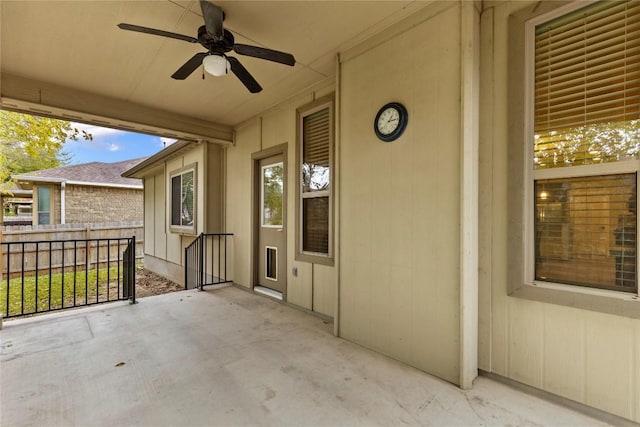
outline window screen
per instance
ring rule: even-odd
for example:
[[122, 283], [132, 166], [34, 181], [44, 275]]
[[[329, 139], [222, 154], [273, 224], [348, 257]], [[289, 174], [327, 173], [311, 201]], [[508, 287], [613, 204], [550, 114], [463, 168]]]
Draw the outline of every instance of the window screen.
[[638, 158], [640, 121], [640, 1], [599, 2], [536, 27], [535, 40], [535, 144], [534, 167], [538, 169], [610, 162]]
[[314, 254], [328, 255], [330, 251], [329, 238], [331, 203], [331, 149], [332, 145], [331, 114], [331, 107], [327, 106], [302, 117], [301, 177], [301, 247], [303, 252]]
[[[637, 168], [625, 160], [638, 159], [640, 123], [640, 1], [602, 1], [588, 6], [535, 27], [534, 138], [534, 210], [535, 280], [632, 292], [638, 289], [636, 277]], [[601, 163], [609, 163], [605, 169]], [[579, 170], [573, 166], [585, 166]]]

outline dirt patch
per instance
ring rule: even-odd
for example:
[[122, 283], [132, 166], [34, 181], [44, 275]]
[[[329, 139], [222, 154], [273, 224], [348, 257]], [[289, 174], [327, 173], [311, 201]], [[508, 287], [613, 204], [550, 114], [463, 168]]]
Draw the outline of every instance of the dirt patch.
[[156, 274], [143, 268], [136, 270], [136, 298], [146, 297], [147, 296], [158, 295], [177, 291], [184, 290], [184, 286], [175, 283], [170, 280]]

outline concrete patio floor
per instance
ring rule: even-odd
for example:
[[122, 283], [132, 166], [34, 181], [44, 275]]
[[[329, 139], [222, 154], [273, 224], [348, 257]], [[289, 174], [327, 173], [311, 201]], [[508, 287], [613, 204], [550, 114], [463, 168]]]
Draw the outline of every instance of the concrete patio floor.
[[5, 426], [122, 426], [126, 425], [163, 426], [310, 425], [314, 426], [399, 425], [504, 425], [521, 426], [544, 425], [581, 426], [604, 424], [582, 414], [524, 393], [484, 377], [477, 378], [473, 390], [466, 391], [398, 362], [333, 336], [333, 326], [323, 320], [269, 299], [234, 287], [203, 292], [186, 291], [145, 298], [135, 305], [119, 303], [20, 320], [5, 321], [1, 335], [0, 381], [0, 425]]

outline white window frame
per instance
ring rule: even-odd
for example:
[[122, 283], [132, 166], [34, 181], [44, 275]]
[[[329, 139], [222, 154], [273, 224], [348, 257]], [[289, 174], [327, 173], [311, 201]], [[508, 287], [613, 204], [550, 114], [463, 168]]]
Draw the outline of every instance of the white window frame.
[[[296, 260], [329, 265], [334, 265], [334, 217], [333, 213], [334, 201], [334, 180], [335, 174], [334, 155], [334, 131], [335, 133], [334, 106], [333, 95], [321, 98], [309, 105], [305, 106], [298, 110], [298, 149], [296, 162], [298, 182], [297, 185], [297, 200], [298, 204], [297, 215], [297, 241]], [[303, 119], [310, 115], [327, 108], [329, 109], [329, 126], [330, 130], [329, 145], [329, 189], [324, 191], [304, 192], [302, 180], [303, 150], [304, 143], [303, 134]], [[319, 198], [320, 197], [327, 197], [329, 206], [328, 230], [328, 253], [323, 253], [307, 251], [303, 251], [304, 245], [303, 239], [304, 235], [304, 200], [311, 198]]]
[[[197, 199], [198, 189], [197, 168], [197, 164], [194, 163], [173, 171], [168, 175], [167, 196], [168, 201], [166, 205], [168, 206], [167, 218], [167, 222], [169, 226], [169, 230], [173, 233], [194, 235], [197, 234]], [[172, 185], [174, 177], [183, 175], [193, 171], [193, 226], [174, 225], [172, 222], [173, 218], [173, 189]]]
[[[631, 160], [616, 162], [534, 170], [534, 123], [535, 109], [534, 105], [535, 81], [535, 30], [536, 26], [590, 5], [599, 1], [595, 0], [588, 2], [573, 2], [525, 21], [525, 44], [524, 81], [526, 85], [524, 96], [524, 135], [525, 139], [524, 162], [525, 173], [523, 207], [524, 216], [523, 239], [524, 271], [524, 285], [538, 288], [562, 291], [567, 291], [580, 294], [610, 297], [617, 299], [636, 301], [640, 300], [640, 285], [636, 293], [587, 287], [583, 286], [535, 280], [535, 208], [534, 185], [537, 180], [625, 174], [626, 173], [636, 173], [636, 192], [640, 189], [638, 181], [640, 174], [640, 160]], [[640, 239], [636, 241], [636, 279], [640, 279], [638, 272], [638, 264], [640, 264]], [[637, 230], [640, 230], [640, 216], [638, 216]]]

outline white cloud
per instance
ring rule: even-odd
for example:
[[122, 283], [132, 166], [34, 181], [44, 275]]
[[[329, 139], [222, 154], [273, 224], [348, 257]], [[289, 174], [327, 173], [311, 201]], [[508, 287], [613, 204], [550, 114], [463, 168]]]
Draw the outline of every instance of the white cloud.
[[121, 146], [117, 144], [113, 143], [111, 145], [110, 143], [108, 150], [112, 152], [118, 151], [121, 150]]
[[109, 135], [122, 134], [127, 133], [121, 130], [110, 128], [101, 127], [99, 126], [80, 123], [75, 122], [71, 122], [71, 126], [81, 131], [83, 130], [90, 134], [95, 138], [101, 136]]

